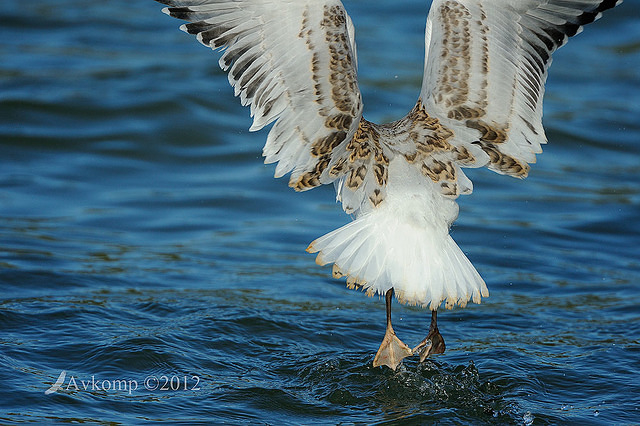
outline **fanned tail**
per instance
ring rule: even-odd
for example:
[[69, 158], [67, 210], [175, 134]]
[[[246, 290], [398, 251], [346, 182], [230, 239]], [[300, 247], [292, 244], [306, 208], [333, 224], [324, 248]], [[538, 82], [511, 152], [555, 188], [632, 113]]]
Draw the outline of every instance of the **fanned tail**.
[[393, 286], [399, 302], [427, 306], [432, 310], [437, 309], [444, 300], [448, 309], [457, 304], [464, 307], [469, 300], [479, 304], [482, 297], [488, 297], [488, 291], [484, 281], [468, 259], [449, 235], [447, 227], [418, 226], [384, 209], [376, 209], [346, 225], [315, 240], [306, 250], [311, 253], [318, 253], [316, 262], [321, 265], [334, 263], [334, 278], [346, 276], [348, 287], [362, 286], [370, 296], [376, 293], [382, 295]]

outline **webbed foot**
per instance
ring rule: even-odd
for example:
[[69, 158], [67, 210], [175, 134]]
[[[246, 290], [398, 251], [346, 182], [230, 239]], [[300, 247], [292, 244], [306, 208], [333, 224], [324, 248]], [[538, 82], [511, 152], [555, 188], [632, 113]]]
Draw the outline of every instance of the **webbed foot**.
[[385, 296], [386, 302], [387, 326], [385, 335], [383, 340], [373, 362], [374, 367], [385, 365], [395, 371], [397, 367], [403, 359], [413, 354], [410, 348], [396, 336], [396, 335], [391, 324], [391, 304], [393, 292], [393, 287], [387, 291]]
[[420, 362], [424, 362], [427, 357], [432, 354], [440, 354], [445, 352], [446, 346], [443, 338], [439, 332], [437, 325], [437, 311], [433, 310], [429, 333], [425, 339], [413, 349], [413, 353], [416, 353], [420, 355]]
[[386, 365], [395, 371], [397, 367], [403, 359], [413, 354], [410, 348], [396, 336], [392, 327], [388, 326], [382, 343], [374, 359], [373, 364], [374, 367]]

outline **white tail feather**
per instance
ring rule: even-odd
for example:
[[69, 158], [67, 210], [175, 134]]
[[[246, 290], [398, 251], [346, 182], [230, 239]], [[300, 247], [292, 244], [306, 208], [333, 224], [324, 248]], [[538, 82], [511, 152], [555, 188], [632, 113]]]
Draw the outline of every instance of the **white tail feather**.
[[338, 269], [336, 276], [347, 276], [348, 283], [361, 285], [370, 294], [376, 293], [383, 295], [392, 286], [400, 302], [428, 306], [433, 310], [438, 308], [442, 302], [446, 300], [446, 307], [450, 308], [457, 304], [463, 306], [470, 300], [479, 304], [482, 296], [488, 297], [488, 290], [482, 278], [448, 233], [448, 228], [444, 227], [414, 223], [405, 220], [388, 209], [381, 208], [371, 211], [348, 224], [315, 240], [306, 250], [313, 253], [318, 252], [317, 263], [324, 265], [333, 262]]

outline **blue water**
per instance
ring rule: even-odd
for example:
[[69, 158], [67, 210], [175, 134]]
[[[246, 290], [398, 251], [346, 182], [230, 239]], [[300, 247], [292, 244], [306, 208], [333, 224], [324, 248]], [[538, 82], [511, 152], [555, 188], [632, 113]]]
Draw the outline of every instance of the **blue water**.
[[[486, 280], [492, 295], [483, 304], [441, 313], [439, 323], [448, 351], [420, 366], [410, 358], [396, 372], [370, 365], [384, 332], [384, 302], [347, 289], [303, 251], [311, 240], [347, 222], [330, 187], [295, 195], [282, 180], [272, 179], [274, 166], [263, 166], [260, 153], [266, 132], [248, 133], [250, 122], [217, 66], [217, 56], [177, 29], [178, 22], [163, 15], [154, 1], [2, 0], [0, 8], [0, 423], [44, 422], [102, 424], [219, 422], [273, 424], [496, 424], [636, 424], [640, 422], [640, 4], [630, 0], [587, 29], [556, 55], [547, 87], [545, 121], [550, 142], [525, 182], [473, 169], [474, 195], [460, 198], [461, 215], [451, 232]], [[361, 86], [367, 119], [379, 122], [400, 118], [413, 106], [421, 83], [426, 2], [420, 0], [379, 1], [355, 0], [345, 2], [357, 28]], [[428, 311], [394, 304], [395, 331], [411, 346], [423, 339], [428, 326]], [[44, 395], [64, 370], [64, 380], [59, 391]]]

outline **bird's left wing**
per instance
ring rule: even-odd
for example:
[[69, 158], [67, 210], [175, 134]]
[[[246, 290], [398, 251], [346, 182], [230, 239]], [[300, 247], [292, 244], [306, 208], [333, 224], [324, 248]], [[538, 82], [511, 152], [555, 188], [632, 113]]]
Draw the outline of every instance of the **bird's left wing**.
[[258, 130], [275, 121], [269, 133], [263, 152], [266, 163], [278, 162], [276, 178], [292, 171], [289, 185], [297, 190], [305, 190], [334, 181], [338, 176], [331, 172], [337, 156], [331, 154], [335, 150], [344, 151], [344, 147], [356, 132], [362, 115], [361, 95], [357, 83], [355, 48], [353, 26], [340, 0], [157, 0], [169, 6], [162, 10], [171, 16], [188, 21], [181, 29], [196, 36], [201, 43], [211, 48], [225, 50], [219, 62], [222, 69], [228, 72], [229, 81], [243, 105], [249, 105], [254, 122], [250, 130]]

